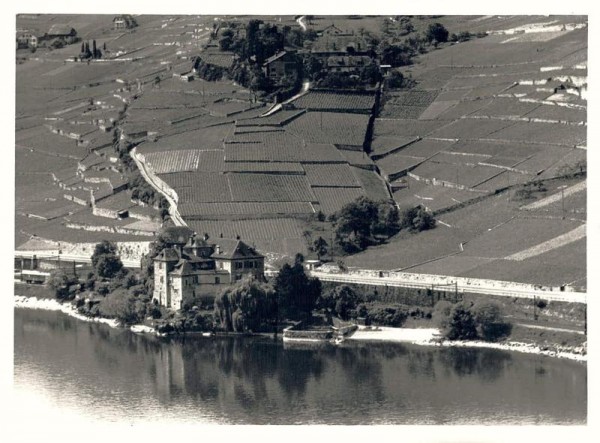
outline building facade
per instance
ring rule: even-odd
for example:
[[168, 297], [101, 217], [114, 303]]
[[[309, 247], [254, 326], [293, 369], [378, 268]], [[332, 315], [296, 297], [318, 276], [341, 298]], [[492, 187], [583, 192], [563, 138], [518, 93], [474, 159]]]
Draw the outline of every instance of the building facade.
[[159, 305], [174, 309], [181, 309], [185, 298], [208, 294], [214, 294], [224, 287], [231, 285], [242, 279], [244, 275], [253, 275], [258, 278], [264, 278], [264, 257], [240, 240], [224, 239], [220, 238], [214, 242], [210, 242], [206, 234], [200, 239], [193, 233], [186, 242], [180, 235], [167, 240], [167, 247], [160, 252], [154, 259], [154, 289], [153, 298]]

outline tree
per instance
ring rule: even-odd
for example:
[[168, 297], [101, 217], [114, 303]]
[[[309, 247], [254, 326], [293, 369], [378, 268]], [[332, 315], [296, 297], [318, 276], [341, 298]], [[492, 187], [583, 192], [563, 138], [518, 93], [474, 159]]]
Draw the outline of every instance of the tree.
[[233, 287], [225, 289], [215, 300], [214, 305], [214, 318], [221, 326], [225, 331], [246, 332], [253, 332], [265, 329], [273, 319], [275, 311], [275, 294], [272, 288], [268, 284], [259, 281], [253, 277], [249, 276], [244, 279]]
[[68, 298], [69, 294], [69, 286], [70, 286], [78, 282], [78, 280], [76, 276], [72, 274], [68, 274], [63, 270], [61, 268], [52, 270], [46, 280], [46, 286], [54, 291], [55, 298], [62, 300]]
[[323, 255], [327, 254], [328, 250], [328, 244], [320, 235], [313, 243], [312, 248], [313, 246], [313, 249], [317, 255], [318, 260], [320, 260]]
[[102, 316], [116, 319], [123, 324], [129, 324], [141, 321], [145, 316], [147, 311], [146, 304], [124, 289], [117, 289], [109, 294], [99, 303], [99, 311]]
[[413, 232], [419, 232], [434, 228], [436, 221], [430, 212], [420, 205], [416, 206], [416, 207], [404, 209], [399, 217], [399, 228]]
[[123, 268], [123, 264], [117, 254], [117, 249], [115, 245], [108, 241], [104, 240], [96, 245], [91, 260], [92, 260], [92, 264], [98, 276], [106, 278], [112, 278], [116, 276], [119, 271]]
[[495, 302], [482, 300], [476, 303], [472, 308], [477, 330], [479, 337], [486, 341], [496, 341], [509, 335], [513, 326], [509, 323], [504, 321], [502, 311], [499, 304]]
[[277, 299], [279, 315], [280, 317], [295, 320], [307, 318], [315, 307], [316, 301], [321, 293], [321, 284], [319, 280], [315, 278], [309, 278], [306, 274], [302, 262], [297, 258], [294, 265], [284, 264], [276, 277], [274, 287]]
[[449, 32], [447, 30], [442, 24], [438, 23], [433, 23], [435, 24], [430, 24], [425, 34], [426, 40], [430, 43], [436, 42], [441, 43], [448, 41]]
[[334, 311], [341, 320], [348, 320], [350, 316], [350, 311], [356, 309], [358, 303], [362, 301], [361, 297], [348, 285], [338, 285], [322, 294], [319, 298], [317, 304], [319, 308], [327, 310], [329, 314], [334, 313]]
[[470, 340], [475, 339], [478, 337], [474, 315], [471, 311], [471, 307], [469, 303], [462, 302], [454, 305], [450, 310], [446, 326], [442, 331], [443, 335], [450, 340]]

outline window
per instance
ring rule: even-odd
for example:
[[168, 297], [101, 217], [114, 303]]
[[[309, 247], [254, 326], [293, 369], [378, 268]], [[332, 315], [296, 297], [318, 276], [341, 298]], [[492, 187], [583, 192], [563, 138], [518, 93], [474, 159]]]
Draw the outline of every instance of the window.
[[215, 284], [220, 284], [220, 279], [219, 277], [215, 277]]
[[164, 278], [162, 275], [160, 278], [160, 282], [163, 283], [164, 282]]

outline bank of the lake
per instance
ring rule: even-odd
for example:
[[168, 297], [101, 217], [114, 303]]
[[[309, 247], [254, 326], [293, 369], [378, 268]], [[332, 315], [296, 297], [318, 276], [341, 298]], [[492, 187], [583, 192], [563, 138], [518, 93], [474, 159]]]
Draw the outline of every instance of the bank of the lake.
[[[394, 328], [388, 327], [366, 328], [362, 326], [346, 340], [357, 341], [374, 341], [404, 343], [426, 346], [453, 347], [486, 348], [535, 354], [586, 362], [587, 358], [587, 349], [586, 345], [576, 347], [545, 343], [541, 344], [507, 341], [496, 343], [481, 341], [461, 341], [441, 340], [438, 328]], [[19, 295], [14, 295], [14, 304], [16, 308], [37, 309], [55, 311], [59, 311], [77, 319], [91, 322], [104, 323], [112, 327], [121, 327], [116, 320], [96, 317], [90, 317], [80, 314], [74, 306], [69, 302], [62, 303], [54, 299], [31, 297]], [[160, 335], [155, 329], [146, 325], [133, 325], [128, 328], [137, 333]]]
[[161, 338], [99, 323], [83, 322], [57, 311], [34, 309], [15, 309], [14, 326], [14, 387], [24, 400], [13, 403], [16, 414], [25, 417], [59, 415], [69, 422], [73, 413], [95, 422], [145, 423], [296, 424], [587, 424], [587, 365], [576, 361], [495, 349], [423, 346], [385, 341], [348, 340], [341, 346], [296, 343], [291, 346], [270, 337], [218, 336], [208, 339], [191, 339], [185, 335]]

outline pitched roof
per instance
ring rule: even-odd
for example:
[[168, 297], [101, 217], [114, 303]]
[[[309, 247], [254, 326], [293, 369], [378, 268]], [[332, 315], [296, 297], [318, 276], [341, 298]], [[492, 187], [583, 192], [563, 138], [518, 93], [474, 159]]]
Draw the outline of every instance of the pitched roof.
[[185, 259], [181, 259], [175, 266], [175, 268], [171, 273], [171, 274], [176, 275], [188, 275], [193, 274], [194, 269], [193, 268], [189, 261]]
[[264, 63], [263, 62], [263, 66], [265, 66], [274, 61], [288, 54], [288, 52], [284, 51], [282, 51], [266, 59]]
[[70, 35], [74, 30], [75, 29], [66, 24], [53, 24], [48, 32], [49, 35]]
[[175, 249], [171, 248], [164, 248], [154, 259], [154, 260], [159, 261], [179, 261], [180, 259], [179, 255]]
[[228, 259], [251, 258], [259, 258], [263, 257], [261, 254], [257, 253], [255, 249], [249, 246], [240, 240], [223, 239], [219, 239], [215, 246], [215, 251], [211, 257], [213, 258]]

